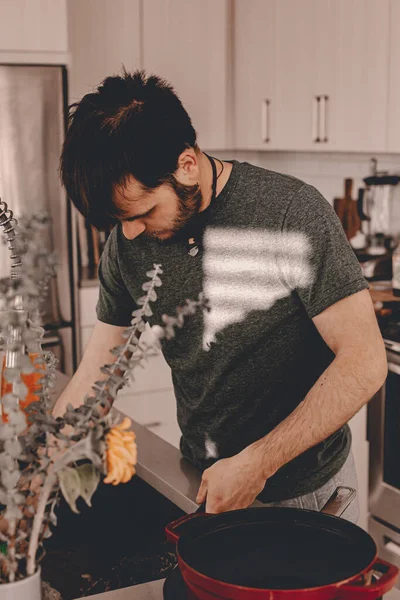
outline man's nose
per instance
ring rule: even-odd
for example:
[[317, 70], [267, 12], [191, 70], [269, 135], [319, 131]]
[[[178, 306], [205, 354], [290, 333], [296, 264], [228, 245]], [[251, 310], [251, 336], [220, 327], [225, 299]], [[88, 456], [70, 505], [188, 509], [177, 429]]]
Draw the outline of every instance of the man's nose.
[[132, 240], [142, 233], [146, 228], [144, 223], [139, 220], [135, 221], [126, 221], [122, 222], [122, 226], [123, 234], [127, 239]]

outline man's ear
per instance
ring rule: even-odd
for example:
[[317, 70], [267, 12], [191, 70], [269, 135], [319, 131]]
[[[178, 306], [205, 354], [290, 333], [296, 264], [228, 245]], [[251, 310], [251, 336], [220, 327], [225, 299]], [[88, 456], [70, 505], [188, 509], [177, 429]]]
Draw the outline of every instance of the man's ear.
[[186, 185], [193, 185], [198, 183], [200, 171], [199, 170], [199, 155], [194, 148], [186, 148], [180, 155], [178, 159], [178, 166], [176, 171], [175, 176], [180, 183]]

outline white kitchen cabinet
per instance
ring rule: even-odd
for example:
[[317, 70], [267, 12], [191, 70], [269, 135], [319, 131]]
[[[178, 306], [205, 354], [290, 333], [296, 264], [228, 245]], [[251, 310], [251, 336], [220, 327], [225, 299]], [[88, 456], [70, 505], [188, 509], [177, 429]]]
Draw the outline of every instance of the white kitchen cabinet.
[[68, 52], [66, 0], [0, 0], [0, 51], [37, 52]]
[[390, 58], [389, 69], [389, 87], [388, 108], [387, 131], [387, 151], [395, 153], [400, 152], [400, 79], [399, 75], [400, 71], [400, 0], [390, 0], [390, 49], [389, 54]]
[[[65, 61], [68, 50], [67, 21], [67, 11], [66, 0], [0, 0], [0, 61], [14, 63], [47, 62], [57, 62], [61, 64]], [[50, 57], [55, 56], [53, 61]]]
[[130, 71], [140, 67], [140, 42], [141, 38], [140, 23], [140, 0], [68, 0], [68, 24], [71, 58], [71, 65], [69, 75], [70, 101], [76, 101], [95, 88], [108, 76], [120, 73], [123, 65]]
[[252, 0], [248, 2], [240, 0], [235, 3], [233, 42], [235, 74], [234, 81], [234, 138], [235, 147], [239, 149], [272, 149], [276, 141], [276, 122], [275, 118], [276, 104], [275, 85], [276, 81], [275, 68], [275, 0]]
[[258, 0], [247, 3], [242, 0], [235, 0], [234, 34], [235, 130], [235, 144], [236, 148], [283, 150], [318, 150], [321, 145], [318, 141], [317, 104], [316, 97], [324, 92], [319, 90], [317, 72], [319, 64], [325, 57], [316, 55], [320, 40], [320, 30], [325, 26], [324, 13], [320, 6], [320, 2], [325, 6], [325, 0], [266, 0]]
[[331, 80], [331, 88], [326, 92], [329, 96], [328, 109], [328, 129], [329, 147], [333, 150], [359, 152], [384, 152], [387, 147], [386, 135], [388, 114], [387, 110], [389, 81], [389, 0], [328, 0], [333, 8], [328, 37], [332, 48], [333, 56], [327, 70], [324, 64], [320, 64], [320, 70], [325, 69], [326, 78]]
[[79, 293], [79, 309], [80, 327], [92, 327], [95, 325], [97, 318], [96, 312], [96, 308], [99, 292], [99, 288], [97, 285], [92, 287], [86, 287], [80, 288]]
[[125, 395], [118, 395], [115, 403], [115, 407], [140, 424], [146, 427], [174, 446], [178, 448], [181, 434], [177, 421], [176, 412], [176, 401], [172, 388], [160, 391], [137, 394]]
[[315, 48], [316, 42], [315, 31], [318, 26], [316, 19], [316, 0], [301, 0], [294, 3], [290, 0], [278, 0], [275, 5], [275, 80], [276, 92], [274, 118], [276, 122], [276, 139], [273, 146], [278, 149], [307, 150], [313, 149], [316, 144], [312, 126], [313, 106], [315, 92], [313, 87], [316, 66]]
[[148, 0], [143, 1], [143, 67], [149, 72], [166, 78], [173, 86], [189, 115], [197, 132], [200, 147], [213, 150], [229, 148], [231, 143], [230, 137], [229, 114], [231, 104], [229, 67], [230, 61], [230, 23], [229, 0]]
[[[385, 151], [388, 88], [389, 34], [389, 0], [272, 0], [247, 2], [236, 0], [234, 24], [235, 138], [236, 148], [311, 151]], [[271, 100], [267, 112], [265, 98]], [[268, 143], [262, 140], [269, 137]]]

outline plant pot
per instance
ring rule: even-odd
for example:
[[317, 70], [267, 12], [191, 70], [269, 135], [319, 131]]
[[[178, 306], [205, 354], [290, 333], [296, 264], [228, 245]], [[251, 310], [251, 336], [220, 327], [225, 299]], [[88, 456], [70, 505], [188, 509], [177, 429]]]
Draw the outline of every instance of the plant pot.
[[39, 568], [35, 574], [22, 580], [10, 583], [0, 584], [0, 600], [42, 600], [41, 585], [41, 573]]

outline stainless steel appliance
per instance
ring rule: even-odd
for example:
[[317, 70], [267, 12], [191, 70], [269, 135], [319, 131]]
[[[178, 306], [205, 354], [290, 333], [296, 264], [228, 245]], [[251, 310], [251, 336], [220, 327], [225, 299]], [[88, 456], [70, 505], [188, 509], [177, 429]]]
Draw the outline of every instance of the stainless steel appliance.
[[368, 439], [370, 443], [370, 475], [369, 518], [368, 529], [378, 546], [379, 556], [395, 564], [400, 567], [400, 316], [395, 313], [380, 324], [386, 347], [388, 364], [388, 376], [384, 387], [377, 393], [368, 406]]
[[400, 227], [400, 178], [399, 174], [390, 174], [386, 171], [378, 171], [376, 158], [372, 160], [371, 174], [364, 179], [365, 187], [359, 188], [357, 205], [358, 209], [358, 214], [361, 220], [361, 230], [364, 235], [365, 242], [364, 247], [357, 250], [357, 255], [359, 259], [364, 276], [370, 280], [390, 280], [392, 276], [392, 253], [397, 244]]
[[[65, 66], [36, 66], [0, 65], [0, 197], [6, 202], [17, 218], [21, 215], [30, 216], [36, 213], [49, 213], [53, 224], [42, 242], [51, 251], [56, 250], [58, 258], [57, 278], [53, 281], [44, 311], [43, 323], [46, 331], [44, 347], [52, 350], [60, 360], [60, 370], [71, 375], [76, 366], [76, 348], [75, 287], [74, 280], [71, 208], [61, 187], [58, 172], [59, 157], [64, 136], [66, 121], [67, 76]], [[10, 263], [6, 247], [0, 244], [0, 278], [9, 275]]]

